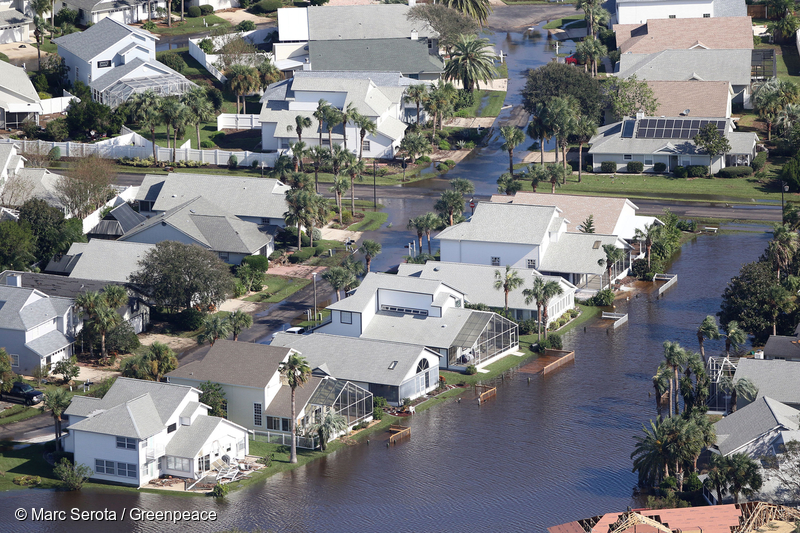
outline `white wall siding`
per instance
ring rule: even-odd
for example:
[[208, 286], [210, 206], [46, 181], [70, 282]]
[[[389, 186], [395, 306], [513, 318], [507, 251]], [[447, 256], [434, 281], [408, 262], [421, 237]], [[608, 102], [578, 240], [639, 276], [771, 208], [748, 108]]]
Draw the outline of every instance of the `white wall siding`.
[[713, 4], [711, 0], [673, 0], [658, 2], [617, 3], [617, 16], [619, 24], [639, 24], [644, 23], [649, 19], [666, 19], [672, 16], [679, 18], [701, 18], [706, 14], [714, 16]]

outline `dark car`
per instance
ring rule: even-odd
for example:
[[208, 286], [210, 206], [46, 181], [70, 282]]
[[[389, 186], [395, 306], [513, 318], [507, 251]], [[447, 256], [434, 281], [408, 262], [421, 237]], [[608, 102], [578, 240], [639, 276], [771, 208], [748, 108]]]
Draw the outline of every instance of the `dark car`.
[[31, 385], [20, 382], [15, 382], [11, 390], [7, 392], [0, 393], [0, 400], [12, 400], [20, 402], [26, 405], [33, 405], [41, 402], [43, 398], [43, 392], [34, 389]]

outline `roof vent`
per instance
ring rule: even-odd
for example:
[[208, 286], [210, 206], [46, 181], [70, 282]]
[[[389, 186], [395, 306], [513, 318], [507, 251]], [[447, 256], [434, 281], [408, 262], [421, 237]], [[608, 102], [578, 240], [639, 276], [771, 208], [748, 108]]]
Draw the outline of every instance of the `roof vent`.
[[15, 275], [11, 275], [7, 276], [6, 283], [8, 286], [17, 287], [22, 287], [22, 275], [20, 274], [13, 274]]
[[413, 41], [418, 40], [418, 31], [414, 29], [412, 29], [410, 39]]
[[601, 242], [602, 241], [599, 240], [595, 241], [592, 248], [595, 249], [595, 250], [600, 248]]
[[440, 267], [436, 266], [438, 267], [434, 267], [433, 270], [436, 272], [440, 271]]
[[688, 108], [681, 113], [681, 116], [688, 116], [690, 113], [690, 109]]
[[176, 198], [177, 196], [178, 195], [174, 194], [173, 193], [172, 198]]

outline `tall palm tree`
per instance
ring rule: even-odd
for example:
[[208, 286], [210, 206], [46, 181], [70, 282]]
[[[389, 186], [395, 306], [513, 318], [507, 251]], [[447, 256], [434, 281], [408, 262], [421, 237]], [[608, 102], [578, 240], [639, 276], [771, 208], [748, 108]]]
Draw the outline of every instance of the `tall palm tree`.
[[642, 425], [644, 436], [633, 436], [636, 443], [630, 457], [633, 461], [633, 471], [638, 473], [638, 481], [640, 486], [649, 487], [656, 486], [664, 479], [670, 475], [670, 456], [668, 446], [665, 420], [659, 416], [655, 421], [649, 420], [649, 426]]
[[366, 167], [364, 161], [356, 158], [356, 156], [350, 152], [345, 152], [346, 156], [346, 171], [350, 178], [351, 213], [355, 213], [355, 197], [354, 193], [355, 189], [355, 183], [356, 177], [361, 182], [363, 174], [366, 170]]
[[662, 226], [658, 226], [654, 224], [645, 224], [643, 230], [639, 228], [636, 229], [634, 237], [636, 240], [643, 241], [645, 246], [648, 265], [648, 271], [651, 266], [651, 249], [661, 230]]
[[[322, 146], [322, 138], [324, 122], [325, 122], [330, 105], [326, 100], [320, 98], [316, 109], [313, 113], [313, 117], [317, 120], [319, 127], [319, 140], [318, 142], [319, 146]], [[330, 143], [328, 147], [330, 149]]]
[[342, 290], [350, 283], [352, 275], [348, 270], [340, 266], [335, 267], [331, 267], [322, 274], [322, 278], [329, 283], [334, 290], [336, 297], [336, 302], [340, 301], [340, 291]]
[[308, 153], [308, 149], [305, 143], [299, 140], [298, 142], [290, 144], [290, 149], [292, 152], [292, 159], [294, 171], [297, 172], [303, 167], [303, 160]]
[[670, 384], [672, 380], [672, 370], [662, 361], [657, 369], [656, 374], [652, 377], [652, 381], [655, 391], [657, 413], [660, 418], [662, 414], [662, 398], [664, 393], [668, 392]]
[[563, 168], [566, 169], [566, 148], [568, 145], [568, 138], [575, 130], [577, 121], [576, 112], [576, 107], [572, 98], [568, 97], [554, 97], [548, 101], [546, 114], [549, 126], [555, 137], [557, 146], [556, 153], [556, 162], [558, 162], [558, 148], [561, 147]]
[[700, 348], [700, 353], [704, 364], [706, 360], [704, 348], [704, 339], [715, 340], [719, 340], [721, 337], [715, 317], [712, 315], [707, 315], [698, 328], [696, 333]]
[[593, 7], [597, 6], [601, 4], [600, 0], [577, 0], [575, 7], [576, 10], [583, 10], [587, 19], [588, 27], [590, 32], [593, 32], [594, 26], [594, 21], [593, 16], [594, 12]]
[[495, 277], [494, 288], [497, 290], [502, 290], [504, 293], [505, 304], [504, 309], [506, 316], [508, 316], [508, 296], [510, 292], [525, 284], [523, 280], [519, 275], [517, 271], [511, 269], [510, 265], [507, 265], [504, 273], [499, 270], [495, 270], [494, 277]]
[[311, 195], [311, 200], [307, 209], [307, 218], [305, 223], [310, 241], [310, 246], [314, 248], [314, 228], [318, 226], [323, 226], [326, 224], [329, 212], [329, 204], [325, 198], [318, 194], [315, 193]]
[[612, 244], [607, 244], [602, 247], [605, 254], [605, 258], [598, 259], [597, 263], [600, 266], [605, 266], [607, 271], [609, 288], [612, 288], [612, 268], [619, 262], [623, 260], [625, 256], [625, 251]]
[[102, 294], [93, 291], [89, 291], [78, 296], [76, 300], [76, 305], [88, 319], [86, 325], [99, 333], [101, 340], [101, 355], [104, 361], [107, 359], [107, 353], [105, 340], [107, 332], [114, 328], [121, 322], [121, 318], [116, 311], [116, 307], [112, 308]]
[[298, 142], [302, 142], [302, 134], [305, 129], [311, 128], [313, 124], [311, 118], [303, 115], [295, 115], [295, 122], [294, 126], [290, 124], [287, 127], [287, 131], [290, 132], [294, 131], [297, 135], [298, 139]]
[[712, 453], [709, 460], [707, 477], [704, 481], [704, 485], [706, 489], [716, 491], [717, 497], [717, 504], [722, 504], [723, 496], [727, 491], [728, 479], [727, 473], [728, 467], [728, 462], [726, 457], [716, 453]]
[[123, 286], [117, 285], [106, 285], [102, 291], [102, 297], [108, 307], [116, 310], [128, 303], [129, 297], [127, 290]]
[[487, 22], [489, 14], [492, 12], [491, 3], [487, 0], [444, 0], [444, 4], [448, 7], [452, 8], [474, 19], [482, 26]]
[[535, 104], [530, 123], [528, 124], [527, 131], [528, 135], [533, 138], [539, 139], [540, 157], [540, 165], [544, 167], [544, 147], [545, 141], [550, 139], [553, 133], [550, 125], [550, 121], [547, 115], [547, 105], [543, 102], [539, 102]]
[[49, 410], [54, 420], [54, 427], [56, 442], [56, 451], [61, 451], [61, 443], [60, 439], [62, 434], [61, 424], [63, 415], [65, 411], [69, 406], [71, 402], [72, 394], [61, 388], [54, 388], [45, 392], [42, 399], [41, 411]]
[[245, 329], [250, 328], [253, 324], [253, 317], [241, 310], [237, 310], [229, 315], [228, 319], [234, 339], [232, 340], [238, 341], [239, 334]]
[[218, 315], [212, 315], [205, 318], [203, 322], [203, 331], [197, 337], [198, 344], [204, 344], [208, 341], [212, 347], [216, 341], [221, 338], [224, 339], [230, 335], [231, 329], [229, 321], [225, 318]]
[[451, 94], [452, 84], [446, 83], [440, 83], [430, 91], [429, 96], [424, 102], [424, 106], [427, 113], [433, 117], [433, 135], [435, 139], [437, 121], [442, 127], [443, 118], [451, 113], [453, 108], [453, 95]]
[[404, 102], [414, 102], [416, 106], [416, 112], [417, 124], [420, 124], [420, 112], [421, 104], [428, 98], [428, 87], [424, 84], [413, 84], [406, 89], [406, 93], [404, 97]]
[[781, 269], [786, 269], [792, 262], [794, 255], [798, 248], [798, 234], [785, 224], [775, 224], [773, 227], [773, 237], [768, 246], [768, 254], [776, 268], [778, 282], [780, 282], [780, 275]]
[[360, 162], [363, 157], [363, 147], [366, 135], [368, 134], [373, 135], [377, 134], [377, 124], [369, 117], [365, 115], [357, 114], [353, 119], [354, 123], [358, 126], [360, 137], [359, 155], [358, 157]]
[[546, 283], [543, 277], [538, 276], [533, 279], [532, 288], [527, 288], [523, 290], [523, 297], [524, 295], [526, 305], [529, 305], [535, 301], [537, 309], [538, 338], [541, 338], [541, 329], [542, 317], [541, 310], [544, 299], [544, 288]]
[[463, 88], [470, 93], [474, 91], [476, 87], [480, 89], [479, 82], [489, 83], [494, 77], [496, 73], [494, 66], [494, 54], [491, 49], [488, 39], [483, 39], [473, 35], [460, 35], [452, 50], [450, 57], [446, 62], [443, 74], [443, 80], [457, 80], [461, 81]]
[[318, 175], [319, 169], [323, 162], [328, 160], [330, 157], [330, 149], [318, 145], [317, 146], [313, 146], [309, 149], [308, 154], [313, 159], [314, 170], [315, 192], [319, 194], [319, 188]]
[[302, 233], [300, 229], [307, 217], [307, 210], [311, 202], [311, 198], [314, 194], [305, 189], [293, 189], [286, 192], [285, 196], [288, 210], [284, 214], [284, 219], [287, 226], [297, 226], [297, 248], [299, 252], [302, 248]]
[[566, 173], [565, 169], [557, 164], [548, 164], [544, 169], [544, 176], [546, 177], [546, 181], [549, 181], [551, 185], [551, 193], [555, 195], [555, 188], [561, 186], [561, 180], [565, 179]]
[[434, 205], [434, 210], [438, 212], [449, 221], [451, 227], [454, 223], [454, 216], [463, 212], [465, 199], [458, 191], [448, 191], [443, 192], [440, 198]]
[[719, 382], [719, 388], [725, 393], [730, 394], [731, 408], [731, 413], [736, 412], [738, 399], [740, 396], [746, 400], [751, 401], [757, 397], [758, 393], [758, 389], [752, 381], [743, 377], [735, 380], [733, 376], [724, 375]]
[[739, 325], [738, 321], [732, 320], [724, 328], [726, 332], [725, 337], [726, 357], [730, 357], [731, 348], [736, 349], [747, 341], [747, 334]]
[[591, 65], [591, 76], [597, 76], [599, 63], [608, 53], [608, 48], [592, 36], [589, 36], [576, 45], [576, 53], [585, 63]]
[[343, 110], [339, 112], [339, 120], [343, 127], [343, 146], [345, 151], [347, 151], [347, 127], [349, 123], [355, 119], [358, 115], [358, 111], [353, 103], [349, 102]]
[[196, 129], [197, 143], [197, 148], [200, 149], [200, 123], [210, 121], [214, 116], [214, 111], [213, 106], [207, 96], [207, 92], [202, 87], [195, 87], [181, 95], [181, 101], [188, 109], [191, 113], [191, 118], [190, 123], [194, 125]]
[[421, 215], [411, 219], [410, 218], [407, 224], [406, 229], [410, 231], [415, 231], [417, 235], [419, 248], [421, 251], [422, 247], [422, 242], [423, 236], [425, 232], [423, 219], [424, 215]]
[[311, 369], [304, 358], [300, 355], [292, 353], [286, 361], [280, 364], [279, 369], [283, 382], [291, 388], [291, 442], [290, 463], [297, 463], [296, 444], [296, 424], [297, 420], [296, 409], [296, 389], [305, 385], [309, 380], [311, 376]]
[[174, 96], [167, 96], [162, 99], [161, 102], [160, 112], [163, 118], [163, 122], [166, 126], [167, 140], [167, 148], [171, 149], [171, 128], [176, 120], [176, 118], [181, 112], [180, 105], [181, 107], [180, 101]]
[[513, 158], [513, 153], [515, 148], [525, 140], [525, 135], [522, 130], [513, 125], [500, 126], [500, 134], [503, 138], [504, 142], [501, 147], [501, 150], [507, 151], [509, 155], [509, 172], [512, 178], [514, 177]]
[[431, 212], [428, 212], [423, 215], [421, 215], [422, 219], [421, 220], [422, 227], [427, 239], [428, 254], [432, 256], [431, 245], [431, 231], [438, 229], [441, 225], [441, 219], [436, 214]]
[[240, 64], [233, 64], [226, 73], [228, 89], [236, 95], [237, 99], [237, 113], [240, 112], [240, 100], [242, 103], [241, 108], [241, 112], [244, 113], [245, 103], [244, 96], [252, 93], [258, 90], [260, 86], [260, 82], [258, 74], [255, 68]]
[[582, 155], [582, 151], [583, 145], [589, 141], [593, 136], [597, 134], [597, 123], [591, 118], [582, 114], [577, 117], [573, 131], [573, 134], [577, 139], [579, 145], [578, 156], [578, 183], [582, 181], [583, 160]]
[[777, 335], [777, 320], [780, 314], [791, 312], [795, 307], [794, 298], [793, 294], [782, 285], [777, 284], [768, 286], [764, 299], [772, 319], [773, 335]]
[[339, 224], [343, 224], [342, 213], [342, 197], [344, 193], [346, 193], [349, 188], [349, 181], [346, 176], [339, 174], [335, 174], [333, 184], [329, 191], [334, 192], [339, 216]]
[[726, 478], [728, 482], [730, 492], [734, 499], [734, 503], [738, 503], [740, 494], [749, 497], [753, 495], [759, 491], [764, 483], [760, 471], [760, 464], [743, 453], [738, 453], [727, 457], [727, 461]]
[[364, 240], [358, 251], [365, 256], [366, 266], [366, 270], [369, 274], [371, 267], [371, 262], [374, 257], [381, 253], [382, 249], [381, 244], [375, 241], [371, 240]]
[[177, 111], [175, 115], [171, 117], [171, 124], [173, 128], [173, 132], [174, 136], [172, 161], [175, 162], [176, 160], [177, 140], [179, 132], [183, 131], [186, 127], [192, 123], [192, 112], [187, 106], [179, 102], [177, 107]]
[[563, 289], [560, 283], [551, 279], [545, 283], [542, 295], [542, 318], [545, 325], [545, 339], [548, 335], [548, 331], [547, 327], [549, 322], [549, 302], [555, 297], [563, 294]]
[[681, 347], [677, 342], [666, 341], [663, 343], [664, 355], [664, 362], [667, 367], [671, 369], [673, 373], [673, 377], [670, 381], [670, 387], [669, 391], [670, 395], [670, 419], [675, 415], [675, 407], [678, 402], [676, 391], [676, 387], [679, 380], [679, 375], [687, 361], [688, 357], [686, 350]]
[[164, 119], [160, 112], [162, 97], [149, 89], [143, 92], [133, 95], [128, 104], [131, 110], [134, 120], [144, 127], [150, 130], [154, 161], [158, 161], [155, 131], [157, 127], [163, 123]]
[[470, 195], [474, 194], [475, 190], [474, 184], [470, 180], [463, 178], [455, 178], [450, 180], [450, 184], [453, 190], [464, 196]]
[[693, 419], [687, 419], [680, 416], [676, 416], [664, 421], [666, 443], [665, 447], [675, 474], [678, 489], [683, 487], [684, 465], [692, 462], [695, 457], [700, 454], [702, 448], [703, 436]]
[[[325, 107], [325, 127], [327, 132], [329, 145], [333, 151], [332, 131], [335, 127], [343, 122], [343, 112], [332, 106]], [[346, 143], [346, 126], [345, 127], [343, 136]]]

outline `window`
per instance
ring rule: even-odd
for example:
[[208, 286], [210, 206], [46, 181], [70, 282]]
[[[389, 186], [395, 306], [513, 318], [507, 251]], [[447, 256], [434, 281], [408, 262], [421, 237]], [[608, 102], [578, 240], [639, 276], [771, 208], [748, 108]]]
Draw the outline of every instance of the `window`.
[[352, 324], [352, 312], [340, 311], [340, 322], [343, 324]]
[[290, 426], [290, 419], [284, 418], [281, 419], [282, 423], [282, 431], [286, 432], [290, 432], [291, 431]]
[[427, 310], [422, 310], [395, 306], [385, 305], [381, 305], [380, 308], [381, 311], [387, 311], [408, 314], [425, 316], [429, 315]]
[[229, 253], [227, 252], [219, 252], [219, 257], [222, 261], [227, 262], [229, 261]]
[[676, 15], [669, 15], [670, 20], [671, 19], [675, 19], [676, 17]]
[[100, 68], [106, 68], [111, 67], [111, 61], [109, 60], [104, 60], [102, 61], [98, 61], [97, 63], [97, 67]]
[[75, 77], [76, 81], [79, 81], [79, 67], [76, 66], [75, 69]]
[[260, 403], [254, 403], [254, 425], [257, 426], [262, 426], [262, 404]]
[[123, 437], [116, 437], [116, 442], [117, 448], [136, 449], [136, 439]]
[[167, 465], [167, 469], [179, 471], [190, 472], [191, 470], [191, 460], [189, 459], [177, 457], [168, 456], [166, 457]]
[[10, 354], [11, 364], [12, 367], [18, 367], [19, 365], [19, 354]]
[[653, 165], [653, 160], [654, 159], [645, 157], [645, 162], [644, 160], [645, 165]]
[[536, 260], [534, 259], [528, 259], [527, 262], [527, 268], [530, 269], [536, 269]]
[[100, 474], [115, 475], [115, 463], [112, 461], [107, 461], [96, 459], [95, 463], [95, 472]]
[[632, 155], [628, 154], [624, 154], [626, 155], [623, 155], [623, 159], [626, 160], [632, 160]]
[[241, 441], [237, 442], [237, 452], [243, 451], [245, 447], [245, 441], [243, 440], [239, 440]]
[[289, 144], [290, 144], [288, 139], [282, 138], [281, 141], [281, 149], [289, 149]]
[[205, 471], [210, 470], [210, 455], [206, 455], [198, 458], [198, 471]]
[[709, 18], [712, 16], [708, 13], [704, 13], [706, 14], [703, 14], [703, 18]]
[[172, 432], [176, 431], [177, 425], [177, 423], [173, 423], [168, 426], [168, 433], [172, 433]]
[[419, 361], [419, 362], [416, 369], [416, 373], [420, 373], [425, 371], [429, 368], [429, 364], [428, 359], [424, 358]]
[[366, 140], [365, 139], [362, 143], [362, 151], [367, 152], [369, 152], [371, 148], [370, 141]]
[[389, 370], [391, 370], [395, 369], [398, 363], [398, 361], [392, 361], [388, 367]]
[[266, 416], [266, 428], [271, 430], [280, 431], [281, 429], [281, 419], [278, 417]]
[[491, 257], [491, 265], [494, 266], [500, 266], [500, 257]]
[[135, 464], [117, 463], [117, 475], [120, 476], [137, 478], [136, 466]]

